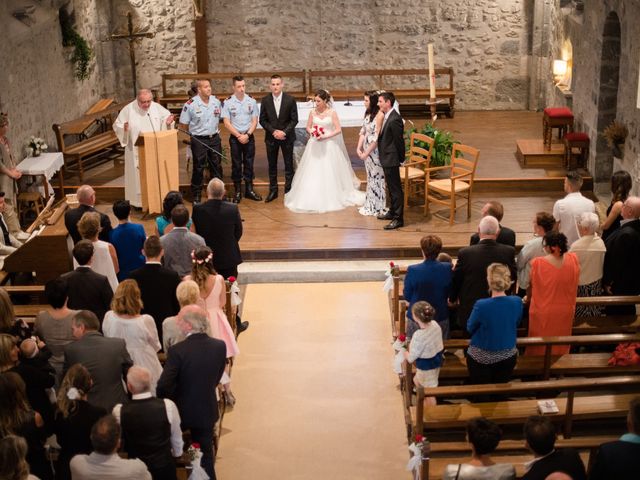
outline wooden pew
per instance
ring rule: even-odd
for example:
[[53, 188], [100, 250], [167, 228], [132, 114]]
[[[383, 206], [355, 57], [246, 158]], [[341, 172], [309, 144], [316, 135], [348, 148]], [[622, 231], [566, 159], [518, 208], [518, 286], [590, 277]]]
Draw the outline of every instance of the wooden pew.
[[[65, 135], [74, 135], [78, 137], [78, 139], [86, 139], [91, 134], [90, 129], [92, 127], [96, 129], [104, 127], [101, 123], [100, 119], [86, 119], [86, 120], [74, 122], [71, 126], [69, 126], [65, 132]], [[99, 100], [85, 112], [85, 116], [94, 114], [103, 111], [116, 102], [113, 98], [104, 98]]]
[[[393, 92], [401, 106], [408, 104], [418, 104], [423, 105], [430, 95], [429, 86], [429, 74], [428, 69], [388, 69], [378, 70], [309, 70], [309, 92], [312, 96], [316, 88], [328, 89], [335, 100], [361, 99], [366, 90], [388, 90]], [[439, 67], [435, 69], [436, 81], [436, 99], [446, 101], [438, 105], [439, 109], [447, 114], [450, 118], [454, 118], [455, 108], [454, 73], [452, 67]], [[345, 83], [349, 85], [348, 89], [340, 86]]]
[[283, 77], [286, 92], [300, 101], [306, 101], [308, 94], [305, 71], [293, 71], [279, 72], [272, 71], [268, 72], [244, 72], [206, 73], [162, 74], [161, 93], [157, 101], [167, 108], [181, 109], [184, 103], [191, 98], [187, 95], [191, 82], [198, 80], [210, 80], [212, 85], [212, 92], [220, 101], [232, 94], [232, 78], [237, 75], [242, 75], [245, 80], [247, 93], [258, 100], [270, 93], [269, 87], [271, 74], [277, 73]]
[[[114, 131], [112, 127], [114, 121], [124, 104], [119, 104], [68, 122], [53, 125], [52, 127], [55, 133], [59, 151], [63, 153], [65, 171], [69, 172], [77, 171], [80, 181], [82, 182], [87, 162], [94, 164], [99, 164], [113, 157], [122, 155], [122, 149]], [[89, 122], [98, 122], [101, 127], [101, 132], [87, 138], [81, 139], [75, 143], [68, 143], [69, 136], [74, 136], [79, 128]]]
[[[423, 452], [423, 458], [421, 466], [421, 479], [441, 479], [446, 465], [464, 463], [471, 455], [471, 448], [468, 442], [432, 442], [429, 446], [428, 452]], [[533, 459], [533, 455], [529, 451], [522, 440], [502, 440], [491, 457], [497, 463], [510, 463], [515, 466], [517, 477], [521, 478], [524, 473], [524, 463]], [[599, 446], [604, 443], [619, 440], [617, 436], [590, 436], [566, 439], [558, 438], [555, 444], [556, 448], [572, 448], [578, 450], [588, 472], [592, 464]]]
[[[463, 429], [470, 418], [484, 416], [499, 424], [521, 424], [530, 416], [538, 414], [536, 397], [546, 394], [554, 398], [560, 412], [550, 416], [553, 421], [562, 422], [562, 431], [565, 438], [570, 438], [574, 421], [579, 420], [626, 418], [630, 400], [637, 397], [640, 386], [640, 376], [609, 376], [586, 380], [578, 378], [525, 382], [463, 386], [450, 386], [430, 388], [418, 388], [416, 406], [409, 409], [413, 436], [434, 430], [451, 429]], [[425, 397], [434, 397], [438, 399], [465, 398], [475, 397], [480, 395], [497, 395], [513, 397], [534, 397], [530, 399], [508, 400], [502, 401], [428, 406], [424, 404]], [[607, 394], [602, 391], [628, 391], [629, 389], [636, 393], [625, 393]], [[566, 397], [557, 397], [558, 392], [566, 393]], [[576, 396], [578, 392], [589, 392], [589, 394]]]

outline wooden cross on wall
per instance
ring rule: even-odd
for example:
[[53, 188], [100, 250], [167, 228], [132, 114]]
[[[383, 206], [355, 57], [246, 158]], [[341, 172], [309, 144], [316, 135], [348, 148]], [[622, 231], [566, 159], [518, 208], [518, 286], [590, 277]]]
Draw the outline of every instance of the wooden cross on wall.
[[154, 38], [154, 32], [142, 32], [139, 30], [134, 31], [131, 11], [127, 15], [127, 24], [128, 32], [125, 34], [112, 34], [109, 39], [113, 41], [118, 40], [128, 40], [129, 48], [133, 85], [133, 97], [137, 97], [137, 83], [136, 64], [134, 44], [135, 41], [141, 38]]

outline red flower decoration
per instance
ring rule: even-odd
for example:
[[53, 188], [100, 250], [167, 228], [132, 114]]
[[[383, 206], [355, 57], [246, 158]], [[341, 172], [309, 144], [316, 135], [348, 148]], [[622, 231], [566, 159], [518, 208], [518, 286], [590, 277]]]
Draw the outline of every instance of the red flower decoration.
[[393, 261], [390, 261], [389, 264], [392, 269], [395, 265]]
[[424, 441], [425, 439], [425, 437], [421, 435], [417, 434], [415, 438], [415, 443], [420, 443]]
[[402, 334], [397, 337], [400, 342], [405, 342], [406, 340], [406, 335], [404, 334]]
[[231, 275], [228, 279], [228, 280], [230, 283], [234, 283], [236, 281], [236, 277], [232, 276]]
[[200, 449], [200, 444], [196, 442], [192, 442], [191, 447], [195, 449]]

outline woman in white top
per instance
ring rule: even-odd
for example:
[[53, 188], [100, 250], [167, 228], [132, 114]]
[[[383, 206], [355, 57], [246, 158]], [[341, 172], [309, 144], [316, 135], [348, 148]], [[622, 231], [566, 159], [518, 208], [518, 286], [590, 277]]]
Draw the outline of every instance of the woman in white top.
[[154, 394], [157, 382], [162, 372], [162, 368], [157, 356], [157, 353], [161, 348], [156, 325], [154, 319], [148, 314], [141, 315], [142, 303], [140, 291], [137, 284], [134, 280], [128, 279], [118, 285], [111, 304], [112, 310], [108, 311], [105, 315], [102, 327], [105, 336], [125, 339], [126, 347], [135, 365], [143, 366], [151, 372], [152, 393]]
[[[86, 212], [81, 218], [78, 224], [78, 230], [82, 238], [91, 241], [94, 247], [94, 254], [91, 261], [91, 267], [94, 271], [107, 277], [113, 291], [117, 289], [118, 284], [117, 275], [119, 269], [116, 250], [112, 244], [98, 239], [99, 234], [101, 229], [100, 224], [100, 215], [96, 212]], [[74, 267], [75, 269], [78, 265], [74, 258]]]
[[[599, 219], [596, 213], [586, 212], [580, 215], [577, 220], [577, 225], [580, 236], [580, 238], [573, 243], [569, 251], [575, 253], [578, 258], [580, 266], [580, 270], [577, 294], [578, 297], [589, 297], [602, 295], [602, 282], [604, 260], [606, 249], [604, 241], [596, 233], [599, 226]], [[598, 316], [602, 314], [602, 307], [598, 306], [594, 306], [576, 305], [576, 309], [575, 316]]]

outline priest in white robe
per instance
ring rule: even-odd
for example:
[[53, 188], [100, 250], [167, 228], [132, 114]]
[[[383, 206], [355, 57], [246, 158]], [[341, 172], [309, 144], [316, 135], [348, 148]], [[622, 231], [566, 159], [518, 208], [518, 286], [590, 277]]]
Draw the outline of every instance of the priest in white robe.
[[135, 145], [139, 135], [143, 133], [171, 129], [174, 122], [174, 117], [168, 110], [152, 100], [152, 92], [147, 89], [141, 89], [138, 93], [137, 98], [122, 109], [113, 125], [114, 130], [121, 144], [125, 149], [125, 199], [129, 200], [130, 204], [136, 207], [142, 207], [140, 179], [138, 149]]

